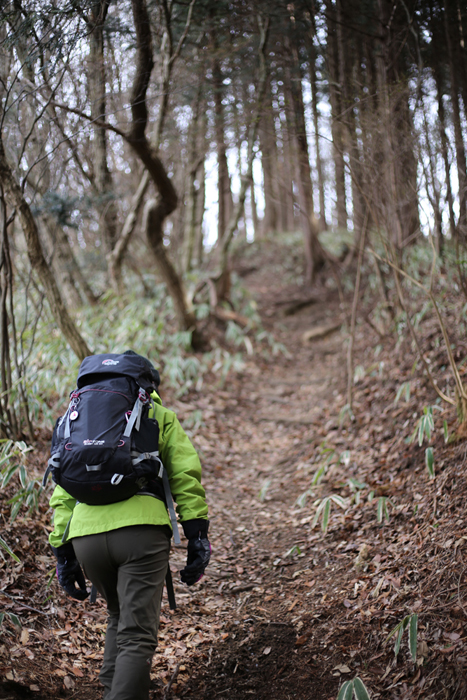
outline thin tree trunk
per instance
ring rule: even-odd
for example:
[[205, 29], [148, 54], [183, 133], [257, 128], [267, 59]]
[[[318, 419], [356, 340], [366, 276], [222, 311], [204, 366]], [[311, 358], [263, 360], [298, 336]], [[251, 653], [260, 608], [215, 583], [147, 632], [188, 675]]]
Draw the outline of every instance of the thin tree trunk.
[[243, 210], [247, 190], [250, 185], [252, 178], [252, 171], [254, 156], [254, 150], [263, 103], [266, 86], [267, 74], [267, 68], [265, 58], [265, 50], [269, 23], [263, 24], [261, 18], [258, 18], [260, 26], [260, 41], [259, 54], [260, 64], [256, 103], [254, 113], [248, 131], [248, 138], [246, 172], [241, 178], [241, 185], [238, 199], [224, 236], [220, 244], [219, 257], [221, 272], [221, 279], [227, 274], [228, 268], [228, 252], [230, 244], [234, 234], [237, 229], [239, 219]]
[[331, 106], [331, 130], [333, 146], [333, 157], [335, 173], [336, 202], [337, 214], [337, 227], [347, 229], [347, 213], [344, 152], [344, 137], [342, 119], [342, 109], [340, 91], [338, 63], [335, 8], [330, 0], [326, 0], [328, 20], [327, 49], [327, 61], [329, 77], [329, 90]]
[[174, 186], [157, 154], [148, 141], [145, 134], [148, 118], [146, 95], [153, 66], [153, 60], [150, 21], [145, 0], [132, 0], [133, 18], [136, 32], [137, 52], [136, 70], [131, 97], [132, 124], [129, 132], [122, 135], [131, 146], [149, 172], [158, 198], [149, 202], [145, 210], [145, 229], [149, 245], [154, 254], [156, 263], [172, 297], [181, 330], [192, 330], [192, 347], [200, 347], [201, 338], [196, 326], [196, 319], [193, 313], [188, 309], [183, 282], [170, 261], [163, 245], [163, 224], [167, 216], [175, 210], [178, 200]]
[[444, 164], [446, 191], [446, 196], [448, 205], [450, 229], [450, 233], [453, 240], [456, 238], [457, 234], [454, 210], [454, 200], [451, 183], [451, 165], [449, 159], [449, 152], [448, 139], [446, 129], [446, 120], [444, 103], [443, 98], [443, 94], [442, 81], [438, 65], [436, 62], [434, 72], [437, 94], [440, 142], [441, 146], [441, 152]]
[[307, 284], [311, 285], [318, 270], [324, 264], [324, 255], [318, 237], [317, 224], [313, 208], [313, 193], [306, 130], [305, 115], [298, 55], [296, 47], [293, 42], [290, 48], [293, 61], [293, 75], [288, 74], [288, 87], [291, 95], [293, 108], [293, 128], [297, 149], [297, 181], [299, 197], [301, 225], [303, 234], [306, 266], [305, 267], [305, 280]]
[[353, 368], [354, 364], [354, 349], [357, 313], [360, 290], [361, 274], [366, 235], [368, 218], [366, 213], [360, 233], [358, 261], [357, 264], [357, 270], [351, 316], [350, 329], [350, 336], [347, 354], [347, 403], [351, 416], [353, 416], [353, 394], [354, 372]]
[[224, 109], [222, 104], [223, 90], [223, 78], [218, 58], [214, 57], [212, 68], [213, 83], [215, 111], [215, 130], [217, 151], [218, 169], [218, 241], [220, 244], [226, 232], [227, 223], [230, 217], [233, 206], [230, 179], [227, 160], [227, 150], [225, 139]]
[[292, 132], [290, 128], [290, 117], [286, 105], [284, 109], [286, 117], [285, 125], [281, 120], [282, 150], [282, 159], [280, 171], [280, 187], [279, 185], [280, 198], [281, 227], [282, 231], [291, 231], [295, 230], [295, 200], [293, 188], [294, 174], [294, 156], [292, 138]]
[[344, 21], [341, 10], [342, 0], [338, 1], [338, 20], [340, 28], [338, 38], [340, 46], [339, 53], [341, 64], [340, 78], [342, 87], [343, 105], [345, 114], [346, 136], [350, 166], [352, 198], [352, 213], [353, 227], [355, 232], [361, 231], [363, 226], [366, 208], [362, 193], [364, 186], [362, 168], [362, 155], [360, 151], [357, 124], [357, 119], [354, 106], [354, 96], [361, 82], [361, 67], [363, 60], [359, 47], [355, 46], [344, 26]]
[[51, 220], [49, 216], [43, 216], [44, 228], [49, 239], [52, 249], [52, 253], [51, 257], [53, 266], [56, 271], [64, 292], [68, 297], [72, 306], [79, 307], [83, 301], [88, 303], [93, 306], [98, 303], [98, 298], [92, 290], [83, 272], [77, 262], [72, 249], [67, 235], [63, 227]]
[[184, 263], [183, 267], [185, 271], [190, 271], [192, 268], [196, 234], [197, 206], [197, 202], [199, 190], [196, 185], [198, 173], [205, 156], [204, 152], [200, 152], [201, 110], [203, 102], [203, 88], [201, 84], [198, 87], [192, 110], [192, 118], [188, 133], [188, 160], [189, 166], [188, 173], [187, 194], [185, 210], [186, 214], [185, 219], [184, 246]]
[[444, 243], [442, 227], [442, 219], [440, 203], [441, 198], [437, 175], [437, 159], [432, 147], [426, 107], [423, 98], [421, 94], [420, 103], [422, 108], [425, 143], [428, 156], [428, 160], [429, 170], [426, 166], [425, 159], [420, 158], [425, 176], [427, 195], [433, 210], [434, 222], [434, 238], [438, 255], [443, 256]]
[[104, 27], [109, 5], [109, 0], [100, 0], [93, 4], [89, 21], [91, 30], [89, 34], [90, 50], [88, 66], [88, 77], [90, 94], [91, 114], [93, 121], [93, 162], [95, 174], [95, 181], [99, 195], [103, 236], [107, 250], [111, 251], [115, 244], [117, 236], [117, 211], [113, 180], [108, 165], [107, 140], [107, 130], [95, 122], [106, 120], [106, 78], [104, 48]]
[[181, 279], [168, 257], [163, 241], [163, 237], [159, 219], [158, 203], [153, 200], [151, 200], [146, 203], [143, 216], [143, 224], [148, 238], [151, 242], [151, 247], [154, 253], [156, 262], [160, 273], [172, 298], [176, 315], [178, 320], [178, 325], [181, 330], [192, 332], [192, 343], [194, 347], [199, 347], [200, 338], [197, 334], [196, 323], [196, 318], [193, 311], [189, 310], [187, 305], [185, 291], [181, 282]]
[[32, 270], [37, 274], [44, 287], [47, 299], [56, 322], [73, 351], [80, 360], [91, 354], [90, 350], [86, 342], [82, 337], [69, 314], [60, 294], [55, 278], [47, 264], [42, 249], [38, 229], [34, 218], [20, 186], [16, 180], [6, 158], [2, 140], [0, 140], [0, 181], [2, 182], [6, 198], [12, 208], [16, 209], [21, 222], [26, 241], [28, 255]]
[[120, 234], [113, 249], [108, 256], [108, 264], [110, 280], [113, 288], [116, 291], [121, 290], [123, 285], [122, 268], [122, 263], [137, 222], [138, 218], [150, 181], [149, 171], [145, 169], [139, 183], [136, 191], [131, 200], [129, 210]]
[[258, 240], [260, 236], [260, 225], [258, 215], [256, 199], [255, 192], [255, 184], [252, 179], [250, 186], [250, 193], [251, 209], [253, 229], [253, 239]]
[[382, 159], [383, 167], [379, 197], [383, 211], [383, 220], [389, 232], [392, 241], [401, 252], [403, 245], [403, 236], [402, 227], [397, 206], [397, 190], [395, 164], [396, 153], [393, 147], [392, 123], [393, 117], [387, 65], [389, 60], [388, 51], [388, 19], [385, 15], [385, 7], [382, 0], [378, 0], [381, 34], [377, 38], [376, 44], [377, 48], [376, 69], [380, 119], [378, 126], [381, 132], [382, 148]]
[[[196, 232], [195, 245], [197, 266], [200, 268], [204, 261], [204, 249], [203, 222], [205, 210], [206, 182], [205, 183], [206, 178], [205, 165], [203, 160], [200, 171], [200, 187], [197, 198], [196, 207]], [[204, 148], [206, 151], [206, 134], [204, 130], [203, 138]]]
[[264, 216], [262, 224], [262, 235], [266, 235], [271, 232], [276, 231], [278, 227], [278, 205], [277, 184], [277, 169], [278, 165], [276, 133], [274, 121], [274, 115], [272, 103], [271, 86], [271, 82], [269, 78], [268, 81], [265, 96], [265, 105], [259, 127], [259, 134], [261, 153], [261, 160], [263, 175], [263, 186], [265, 205]]
[[326, 220], [325, 193], [325, 189], [321, 151], [320, 129], [319, 124], [318, 96], [316, 67], [316, 49], [313, 44], [311, 45], [309, 67], [310, 71], [311, 93], [313, 120], [315, 140], [316, 164], [318, 180], [319, 198], [319, 218], [322, 229], [326, 229], [327, 225]]
[[461, 116], [459, 96], [459, 89], [452, 34], [450, 23], [452, 16], [450, 11], [451, 7], [449, 0], [444, 0], [444, 17], [446, 44], [448, 51], [448, 55], [450, 74], [452, 115], [453, 121], [456, 151], [456, 158], [459, 189], [459, 215], [458, 230], [459, 234], [463, 240], [467, 238], [467, 163], [461, 123]]

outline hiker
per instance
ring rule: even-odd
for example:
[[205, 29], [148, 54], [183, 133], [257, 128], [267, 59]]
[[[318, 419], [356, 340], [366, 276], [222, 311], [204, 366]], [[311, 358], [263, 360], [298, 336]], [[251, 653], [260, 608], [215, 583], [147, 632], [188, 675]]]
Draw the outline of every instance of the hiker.
[[[149, 700], [151, 661], [156, 648], [162, 592], [168, 566], [171, 535], [174, 529], [166, 505], [156, 488], [151, 492], [151, 483], [130, 498], [102, 505], [89, 505], [73, 497], [59, 484], [55, 488], [49, 504], [54, 510], [54, 528], [48, 539], [57, 560], [57, 574], [60, 585], [72, 597], [82, 601], [88, 596], [84, 574], [107, 602], [108, 616], [103, 665], [99, 676], [106, 700]], [[201, 484], [201, 465], [196, 452], [174, 413], [163, 406], [158, 393], [159, 375], [151, 363], [131, 350], [121, 355], [104, 355], [87, 358], [82, 365], [103, 357], [102, 366], [123, 365], [128, 362], [139, 362], [149, 376], [151, 407], [147, 418], [159, 428], [158, 453], [168, 475], [167, 482], [177, 504], [178, 516], [188, 541], [186, 566], [180, 573], [182, 582], [191, 586], [201, 578], [210, 559], [210, 550], [205, 492]], [[78, 397], [65, 415], [77, 425], [80, 414], [84, 414], [85, 404]], [[52, 454], [56, 448], [58, 420], [52, 443]], [[69, 451], [73, 434], [64, 448]], [[84, 440], [83, 443], [98, 443], [98, 440]], [[90, 467], [87, 463], [85, 468], [94, 470], [101, 466]], [[100, 420], [97, 411], [91, 419]], [[95, 390], [100, 399], [104, 392]], [[56, 482], [61, 476], [53, 473]], [[132, 417], [127, 415], [127, 422], [132, 422]]]

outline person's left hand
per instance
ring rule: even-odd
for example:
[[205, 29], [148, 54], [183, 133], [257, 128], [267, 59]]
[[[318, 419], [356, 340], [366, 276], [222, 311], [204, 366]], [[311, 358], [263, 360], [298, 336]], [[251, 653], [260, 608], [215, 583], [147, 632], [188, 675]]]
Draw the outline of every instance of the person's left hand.
[[189, 538], [187, 549], [187, 565], [180, 572], [181, 580], [189, 586], [192, 585], [201, 579], [210, 560], [211, 552], [211, 546], [207, 536], [209, 524], [209, 521], [198, 519], [182, 523], [185, 534]]
[[62, 546], [57, 548], [50, 546], [57, 560], [57, 566], [56, 568], [58, 581], [63, 589], [71, 596], [79, 600], [84, 600], [88, 597], [89, 593], [86, 588], [86, 584], [84, 576], [79, 563], [77, 559], [71, 542], [68, 542]]

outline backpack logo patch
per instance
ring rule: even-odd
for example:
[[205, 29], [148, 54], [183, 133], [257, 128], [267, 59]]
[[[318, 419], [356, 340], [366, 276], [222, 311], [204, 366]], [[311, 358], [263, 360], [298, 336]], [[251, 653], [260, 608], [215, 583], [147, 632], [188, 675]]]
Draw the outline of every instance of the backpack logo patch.
[[100, 446], [105, 444], [105, 440], [89, 439], [85, 439], [87, 440], [83, 440], [83, 445], [90, 446]]
[[118, 365], [119, 363], [119, 361], [117, 360], [107, 359], [103, 361], [102, 364], [107, 366], [112, 365]]

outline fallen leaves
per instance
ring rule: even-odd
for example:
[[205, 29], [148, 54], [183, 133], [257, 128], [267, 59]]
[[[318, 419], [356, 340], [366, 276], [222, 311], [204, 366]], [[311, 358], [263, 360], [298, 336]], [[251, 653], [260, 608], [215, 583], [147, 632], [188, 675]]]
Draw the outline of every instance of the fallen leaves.
[[[390, 348], [381, 350], [385, 365], [362, 376], [355, 387], [356, 423], [339, 426], [338, 414], [344, 403], [344, 366], [340, 336], [334, 334], [313, 344], [314, 361], [310, 361], [310, 346], [300, 347], [302, 327], [321, 325], [321, 321], [303, 323], [298, 316], [289, 320], [283, 338], [294, 351], [294, 357], [269, 364], [249, 360], [243, 377], [230, 376], [224, 391], [213, 382], [176, 405], [182, 419], [199, 410], [204, 419], [192, 438], [202, 454], [210, 509], [213, 556], [204, 581], [189, 591], [178, 582], [177, 570], [184, 566], [185, 550], [174, 548], [171, 560], [179, 609], [169, 612], [164, 597], [158, 648], [151, 665], [155, 700], [169, 692], [181, 698], [228, 697], [261, 697], [258, 690], [274, 688], [274, 698], [282, 678], [290, 696], [336, 698], [340, 677], [366, 670], [364, 680], [376, 696], [409, 696], [413, 685], [420, 697], [429, 697], [446, 664], [457, 669], [467, 657], [463, 628], [467, 580], [462, 561], [466, 539], [463, 512], [466, 490], [464, 460], [465, 445], [437, 445], [437, 480], [426, 479], [422, 449], [405, 442], [414, 414], [428, 393], [414, 381], [413, 404], [393, 405], [394, 390], [412, 366], [404, 368], [405, 357], [392, 358]], [[0, 562], [1, 586], [11, 597], [1, 597], [2, 608], [20, 617], [22, 630], [5, 621], [10, 643], [0, 646], [0, 658], [7, 680], [19, 673], [26, 687], [68, 689], [79, 700], [90, 697], [85, 684], [99, 671], [106, 625], [105, 604], [79, 604], [63, 596], [55, 582], [47, 590], [46, 573], [52, 566], [45, 540], [49, 517], [45, 509], [38, 520], [8, 525], [10, 542], [19, 542], [26, 531], [22, 566], [8, 568]], [[420, 616], [416, 664], [411, 663], [406, 638], [396, 663], [391, 643], [383, 647], [382, 642], [400, 621], [413, 612]], [[346, 511], [331, 513], [327, 537], [311, 529], [314, 501], [335, 493], [346, 499]], [[299, 509], [296, 499], [309, 487], [321, 463], [323, 445], [337, 457], [327, 473], [312, 489], [314, 495]], [[391, 497], [390, 521], [377, 523], [377, 499]], [[358, 500], [349, 485], [349, 478], [360, 484]], [[435, 658], [437, 666], [426, 667]]]

